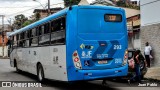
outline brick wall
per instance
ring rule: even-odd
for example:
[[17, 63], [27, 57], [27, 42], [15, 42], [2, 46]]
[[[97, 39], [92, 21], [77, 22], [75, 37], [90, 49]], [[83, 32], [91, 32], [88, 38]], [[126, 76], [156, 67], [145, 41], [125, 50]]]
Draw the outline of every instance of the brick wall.
[[158, 67], [156, 66], [160, 66], [160, 22], [159, 24], [155, 24], [146, 26], [142, 26], [141, 29], [141, 44], [142, 54], [144, 51], [145, 43], [148, 42], [149, 42], [153, 50], [153, 55], [154, 59], [153, 62], [153, 66]]
[[[8, 41], [8, 40], [7, 36], [4, 36], [4, 47]], [[3, 46], [3, 42], [2, 35], [0, 35], [0, 46]]]

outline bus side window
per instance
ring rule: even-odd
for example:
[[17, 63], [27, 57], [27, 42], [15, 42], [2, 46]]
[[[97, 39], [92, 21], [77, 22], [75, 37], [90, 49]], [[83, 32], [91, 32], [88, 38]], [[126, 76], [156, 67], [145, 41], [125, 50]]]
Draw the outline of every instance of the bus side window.
[[20, 39], [18, 41], [18, 47], [23, 47], [25, 42], [24, 41], [25, 37], [24, 39], [25, 36], [25, 32], [22, 32], [20, 35]]
[[31, 37], [37, 36], [36, 35], [36, 28], [32, 29]]
[[38, 40], [37, 33], [37, 29], [35, 28], [34, 27], [31, 31], [30, 44], [30, 46], [38, 46]]
[[13, 36], [12, 39], [12, 43], [11, 41], [12, 45], [12, 49], [15, 49], [13, 48], [17, 47], [17, 38], [16, 40], [17, 36]]
[[25, 37], [23, 38], [28, 39], [29, 38], [28, 35], [29, 32], [27, 31], [25, 31], [24, 35], [25, 33]]
[[24, 43], [24, 47], [29, 47], [29, 31], [26, 31], [25, 34], [25, 39], [23, 41]]
[[50, 23], [49, 22], [45, 24], [41, 26], [42, 31], [41, 29], [42, 33], [39, 37], [39, 45], [49, 45], [50, 43], [50, 36], [49, 31], [50, 33], [49, 29]]
[[56, 22], [52, 21], [51, 24], [51, 32], [54, 32], [54, 23]]
[[19, 39], [19, 34], [18, 34], [14, 36], [13, 37], [13, 46], [16, 47], [18, 46], [18, 39], [19, 41], [18, 37]]
[[66, 18], [64, 16], [61, 20], [61, 30], [65, 30], [66, 26]]
[[57, 44], [55, 45], [61, 44], [65, 44], [65, 24], [66, 20], [65, 22], [66, 17], [64, 16], [62, 17], [52, 21], [51, 24], [51, 44]]
[[44, 26], [44, 34], [45, 34], [49, 33], [50, 23], [46, 23]]
[[42, 35], [42, 30], [40, 25], [38, 31], [39, 31], [39, 35]]

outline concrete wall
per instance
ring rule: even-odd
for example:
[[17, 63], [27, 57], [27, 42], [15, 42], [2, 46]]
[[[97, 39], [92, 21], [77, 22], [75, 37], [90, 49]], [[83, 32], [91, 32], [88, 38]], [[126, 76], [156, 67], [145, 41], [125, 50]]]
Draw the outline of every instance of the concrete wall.
[[160, 66], [160, 10], [159, 12], [160, 6], [160, 0], [141, 0], [141, 48], [143, 53], [144, 51], [145, 43], [148, 42], [149, 42], [152, 47], [153, 51], [154, 58], [153, 63], [154, 66]]
[[141, 43], [140, 39], [135, 39], [134, 42], [134, 49], [141, 49]]
[[141, 29], [141, 48], [143, 53], [144, 51], [145, 43], [148, 42], [149, 42], [153, 50], [154, 63], [153, 61], [155, 67], [156, 66], [160, 66], [160, 22], [159, 24], [155, 24], [146, 26], [142, 26]]

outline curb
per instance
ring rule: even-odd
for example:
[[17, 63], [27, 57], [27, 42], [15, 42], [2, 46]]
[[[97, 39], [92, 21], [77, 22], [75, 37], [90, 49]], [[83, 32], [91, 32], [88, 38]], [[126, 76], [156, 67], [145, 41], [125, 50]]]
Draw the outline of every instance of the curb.
[[160, 83], [160, 80], [151, 78], [144, 78], [144, 80], [148, 80], [152, 82]]
[[10, 57], [0, 57], [0, 59], [10, 59]]

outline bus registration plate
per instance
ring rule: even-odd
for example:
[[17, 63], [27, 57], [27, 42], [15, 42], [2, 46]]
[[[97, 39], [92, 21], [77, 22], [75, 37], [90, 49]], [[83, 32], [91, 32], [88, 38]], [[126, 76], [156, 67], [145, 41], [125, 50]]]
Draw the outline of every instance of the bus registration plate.
[[107, 60], [102, 60], [97, 62], [99, 63], [97, 64], [106, 64], [107, 62]]

